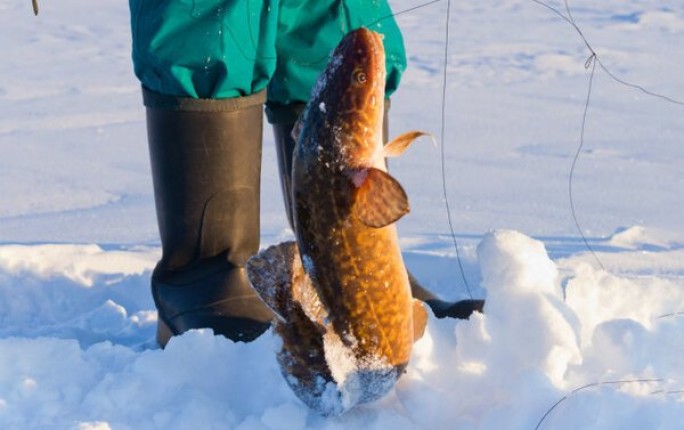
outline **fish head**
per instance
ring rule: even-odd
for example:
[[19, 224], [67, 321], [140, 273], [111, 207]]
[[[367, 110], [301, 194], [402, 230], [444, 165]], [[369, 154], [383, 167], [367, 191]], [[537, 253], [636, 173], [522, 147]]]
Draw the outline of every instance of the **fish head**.
[[333, 52], [327, 67], [320, 76], [314, 89], [303, 122], [326, 128], [332, 139], [316, 139], [316, 146], [324, 145], [322, 149], [342, 157], [341, 162], [350, 167], [367, 166], [377, 159], [382, 147], [382, 126], [384, 111], [385, 79], [385, 54], [381, 35], [365, 28], [359, 28], [347, 34]]

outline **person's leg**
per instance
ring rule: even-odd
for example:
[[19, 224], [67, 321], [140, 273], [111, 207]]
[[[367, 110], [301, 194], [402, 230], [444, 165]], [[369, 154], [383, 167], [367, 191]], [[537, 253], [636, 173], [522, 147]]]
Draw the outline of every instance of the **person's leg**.
[[305, 103], [291, 103], [293, 104], [279, 106], [279, 108], [273, 108], [267, 107], [267, 111], [268, 119], [272, 126], [278, 165], [279, 175], [285, 211], [290, 228], [294, 231], [293, 204], [291, 191], [292, 181], [292, 165], [295, 142], [292, 136], [292, 131], [295, 124], [305, 107]]
[[246, 277], [245, 266], [247, 259], [258, 251], [260, 234], [259, 225], [259, 202], [263, 92], [247, 97], [219, 100], [182, 98], [162, 95], [144, 89], [149, 144], [158, 222], [162, 244], [162, 258], [152, 274], [152, 292], [159, 314], [158, 341], [163, 347], [170, 337], [191, 329], [207, 327], [233, 340], [251, 341], [268, 328], [272, 314], [256, 296]]
[[272, 314], [256, 296], [246, 277], [244, 266], [247, 259], [259, 249], [259, 196], [264, 90], [275, 68], [275, 29], [277, 9], [271, 12], [263, 0], [249, 0], [242, 2], [207, 0], [182, 1], [178, 0], [130, 0], [135, 72], [142, 84], [147, 116], [148, 139], [154, 183], [155, 200], [163, 254], [152, 275], [152, 292], [159, 315], [157, 340], [164, 347], [171, 336], [196, 328], [208, 328], [233, 340], [251, 341], [268, 328]]

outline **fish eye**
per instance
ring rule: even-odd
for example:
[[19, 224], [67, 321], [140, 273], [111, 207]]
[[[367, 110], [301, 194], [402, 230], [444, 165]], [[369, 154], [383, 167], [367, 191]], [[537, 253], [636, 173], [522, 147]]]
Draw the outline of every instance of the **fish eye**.
[[366, 73], [362, 70], [358, 69], [353, 72], [353, 81], [358, 84], [362, 85], [366, 83], [367, 81], [367, 77]]

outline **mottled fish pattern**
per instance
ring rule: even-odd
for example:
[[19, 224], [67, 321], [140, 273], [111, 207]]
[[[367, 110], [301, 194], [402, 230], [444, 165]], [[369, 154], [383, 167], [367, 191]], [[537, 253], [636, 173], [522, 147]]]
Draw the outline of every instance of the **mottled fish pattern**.
[[338, 415], [359, 403], [375, 400], [388, 392], [407, 366], [415, 338], [422, 336], [427, 319], [423, 304], [412, 298], [408, 277], [402, 257], [394, 222], [409, 211], [407, 196], [400, 184], [386, 172], [385, 157], [400, 155], [422, 132], [408, 132], [383, 147], [382, 133], [385, 74], [385, 59], [381, 36], [363, 27], [348, 34], [336, 48], [327, 67], [320, 77], [295, 132], [297, 142], [294, 155], [292, 184], [296, 241], [270, 247], [251, 259], [248, 268], [252, 284], [264, 301], [277, 315], [275, 329], [284, 341], [278, 359], [284, 376], [297, 395], [311, 407], [326, 415]]

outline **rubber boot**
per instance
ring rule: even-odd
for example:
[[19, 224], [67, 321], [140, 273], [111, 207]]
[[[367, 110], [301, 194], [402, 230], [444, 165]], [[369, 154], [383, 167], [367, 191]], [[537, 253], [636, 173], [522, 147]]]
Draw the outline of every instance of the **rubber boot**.
[[295, 103], [288, 105], [267, 105], [266, 111], [269, 121], [272, 125], [274, 135], [280, 181], [285, 210], [290, 228], [294, 231], [294, 226], [292, 192], [292, 167], [295, 142], [292, 136], [292, 129], [302, 113], [306, 106], [304, 103]]
[[441, 299], [429, 290], [421, 285], [419, 281], [408, 271], [409, 280], [413, 297], [424, 302], [429, 306], [436, 318], [443, 318], [468, 319], [475, 312], [483, 312], [485, 301], [480, 299], [476, 299], [464, 300], [453, 302], [446, 301]]
[[261, 149], [264, 93], [240, 98], [216, 100], [184, 98], [165, 96], [143, 88], [143, 97], [147, 114], [147, 127], [157, 216], [162, 246], [162, 257], [153, 271], [151, 283], [152, 293], [159, 314], [157, 340], [163, 348], [170, 338], [191, 329], [208, 328], [234, 341], [251, 341], [263, 333], [269, 326], [273, 315], [255, 294], [246, 276], [245, 264], [248, 258], [258, 251], [260, 232], [259, 218]]
[[[294, 126], [305, 107], [304, 103], [287, 105], [267, 105], [266, 112], [273, 129], [280, 174], [282, 191], [287, 216], [290, 227], [294, 230], [292, 209], [293, 207], [291, 187], [291, 180], [292, 164], [295, 142], [291, 134]], [[433, 293], [421, 285], [419, 281], [409, 272], [409, 280], [413, 297], [426, 303], [438, 319], [447, 317], [459, 319], [468, 319], [474, 311], [483, 312], [484, 300], [466, 300], [455, 302], [450, 302], [442, 300]], [[384, 107], [383, 134], [383, 142], [388, 143], [388, 113], [390, 106], [390, 101], [386, 98]]]

